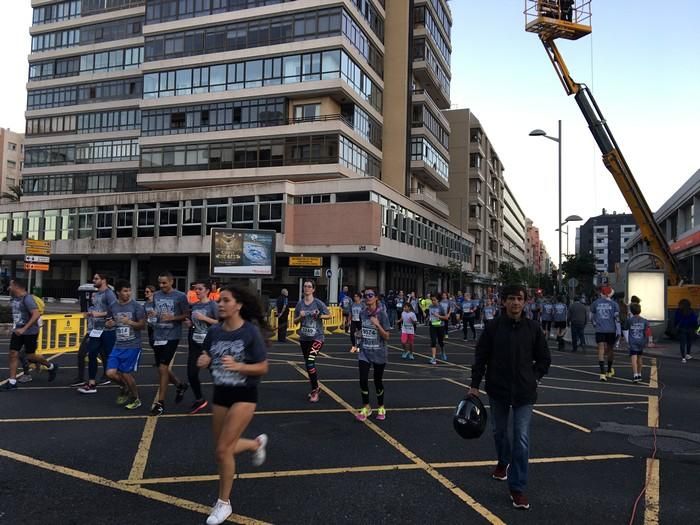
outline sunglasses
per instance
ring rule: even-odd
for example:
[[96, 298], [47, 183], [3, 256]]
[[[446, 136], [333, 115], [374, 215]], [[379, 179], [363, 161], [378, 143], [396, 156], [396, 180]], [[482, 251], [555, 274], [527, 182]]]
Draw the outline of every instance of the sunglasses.
[[375, 294], [373, 293], [367, 293], [363, 296], [366, 298], [371, 298], [375, 297]]

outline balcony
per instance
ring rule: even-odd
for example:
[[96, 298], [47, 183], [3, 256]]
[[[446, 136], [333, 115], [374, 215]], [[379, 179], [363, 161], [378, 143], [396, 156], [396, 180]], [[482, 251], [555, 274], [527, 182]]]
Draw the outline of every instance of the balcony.
[[425, 193], [419, 192], [414, 192], [411, 196], [414, 201], [420, 204], [445, 218], [449, 218], [449, 208], [447, 204], [437, 198]]
[[438, 172], [435, 165], [432, 165], [422, 159], [420, 160], [411, 160], [411, 173], [418, 179], [423, 182], [436, 191], [449, 191], [449, 184], [448, 180], [442, 177]]

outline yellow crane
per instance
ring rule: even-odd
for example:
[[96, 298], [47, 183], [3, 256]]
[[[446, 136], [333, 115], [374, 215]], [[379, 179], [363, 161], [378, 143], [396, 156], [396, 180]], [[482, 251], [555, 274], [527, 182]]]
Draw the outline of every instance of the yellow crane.
[[700, 301], [700, 286], [682, 286], [684, 281], [678, 262], [671, 251], [661, 229], [656, 221], [650, 208], [615, 140], [607, 122], [588, 87], [573, 80], [564, 60], [555, 43], [556, 39], [576, 40], [591, 34], [591, 0], [525, 0], [525, 30], [538, 35], [557, 74], [567, 94], [573, 95], [601, 152], [604, 164], [611, 173], [622, 193], [640, 230], [641, 236], [648, 245], [651, 252], [664, 264], [668, 278], [667, 305], [674, 309], [681, 298], [688, 298], [696, 306]]

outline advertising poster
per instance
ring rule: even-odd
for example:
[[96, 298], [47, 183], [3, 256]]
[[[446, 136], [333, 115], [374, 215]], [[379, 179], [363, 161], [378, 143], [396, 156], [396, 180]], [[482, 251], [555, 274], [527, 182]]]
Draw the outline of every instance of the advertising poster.
[[213, 228], [211, 233], [210, 274], [218, 276], [249, 277], [270, 277], [274, 275], [275, 250], [275, 240], [276, 232], [271, 230], [218, 229]]

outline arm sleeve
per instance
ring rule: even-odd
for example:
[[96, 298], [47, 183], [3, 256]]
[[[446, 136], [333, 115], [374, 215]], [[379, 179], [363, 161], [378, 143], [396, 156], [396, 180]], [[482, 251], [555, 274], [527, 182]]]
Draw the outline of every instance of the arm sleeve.
[[330, 312], [326, 304], [319, 300], [318, 302], [319, 310], [320, 311], [322, 315], [328, 315], [331, 313]]
[[535, 339], [534, 343], [535, 345], [533, 354], [534, 360], [533, 369], [538, 380], [548, 373], [551, 362], [551, 355], [547, 343], [541, 330], [537, 329], [535, 331]]
[[488, 361], [492, 351], [493, 338], [492, 337], [492, 330], [490, 327], [483, 331], [477, 343], [475, 353], [474, 362], [471, 369], [472, 370], [471, 387], [478, 389], [482, 379], [485, 374]]

